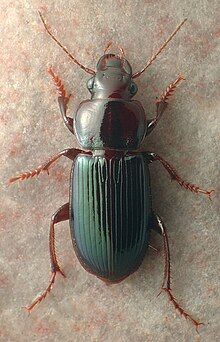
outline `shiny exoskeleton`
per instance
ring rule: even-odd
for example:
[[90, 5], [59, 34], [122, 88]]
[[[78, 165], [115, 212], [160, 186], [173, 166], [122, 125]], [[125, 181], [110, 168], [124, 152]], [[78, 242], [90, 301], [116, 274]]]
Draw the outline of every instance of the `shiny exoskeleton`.
[[81, 103], [76, 113], [75, 120], [75, 132], [79, 143], [84, 149], [93, 151], [92, 155], [79, 154], [76, 158], [72, 171], [71, 192], [70, 201], [71, 215], [70, 219], [71, 231], [76, 252], [79, 259], [87, 270], [108, 282], [118, 282], [136, 270], [142, 261], [147, 249], [149, 237], [149, 217], [151, 209], [148, 164], [145, 156], [141, 152], [131, 153], [131, 151], [138, 149], [146, 133], [147, 122], [142, 105], [138, 102], [131, 99], [137, 90], [137, 85], [131, 80], [132, 73], [131, 66], [126, 60], [112, 54], [106, 54], [98, 61], [96, 74], [88, 81], [87, 86], [92, 95], [91, 99]]
[[42, 294], [35, 299], [31, 305], [27, 307], [29, 311], [50, 292], [58, 272], [65, 276], [57, 261], [55, 246], [55, 224], [61, 221], [69, 220], [74, 249], [79, 260], [84, 268], [108, 284], [119, 282], [137, 270], [143, 259], [150, 244], [150, 231], [154, 230], [162, 235], [164, 244], [165, 266], [164, 278], [162, 288], [176, 308], [198, 328], [201, 323], [197, 321], [182, 308], [173, 296], [170, 285], [170, 256], [167, 232], [162, 220], [152, 209], [149, 164], [157, 160], [163, 165], [173, 179], [185, 188], [195, 193], [203, 193], [210, 197], [213, 190], [207, 191], [183, 180], [169, 163], [155, 153], [140, 150], [141, 144], [146, 136], [154, 129], [167, 106], [167, 101], [183, 77], [179, 76], [176, 80], [169, 85], [156, 104], [156, 117], [147, 121], [145, 112], [140, 102], [132, 99], [138, 89], [134, 79], [140, 76], [154, 60], [181, 27], [185, 20], [179, 25], [158, 51], [148, 62], [142, 70], [133, 74], [131, 66], [125, 58], [123, 49], [120, 48], [120, 54], [106, 53], [99, 60], [95, 71], [82, 65], [66, 49], [49, 30], [42, 15], [40, 15], [46, 30], [52, 38], [80, 68], [93, 76], [86, 83], [92, 98], [81, 102], [73, 119], [66, 115], [69, 98], [61, 81], [50, 67], [49, 71], [59, 91], [58, 101], [64, 122], [67, 127], [76, 137], [81, 149], [72, 148], [66, 149], [54, 156], [34, 170], [23, 173], [16, 177], [10, 179], [10, 183], [38, 175], [41, 171], [45, 171], [63, 155], [73, 161], [70, 185], [70, 201], [62, 206], [52, 217], [50, 228], [50, 251], [52, 275], [48, 286]]

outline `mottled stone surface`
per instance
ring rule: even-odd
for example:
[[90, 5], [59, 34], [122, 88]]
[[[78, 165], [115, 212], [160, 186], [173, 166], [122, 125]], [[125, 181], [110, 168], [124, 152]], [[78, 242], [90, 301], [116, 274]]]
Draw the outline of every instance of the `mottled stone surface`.
[[[220, 341], [219, 280], [219, 153], [219, 34], [219, 1], [195, 0], [99, 1], [0, 0], [1, 95], [0, 125], [1, 160], [0, 255], [0, 280], [1, 294], [0, 341], [27, 341], [136, 341]], [[163, 275], [162, 238], [152, 235], [152, 244], [160, 248], [160, 252], [149, 251], [140, 269], [122, 283], [109, 287], [82, 269], [73, 252], [67, 222], [61, 223], [57, 229], [57, 248], [60, 260], [68, 280], [58, 278], [51, 295], [29, 315], [21, 307], [29, 303], [46, 286], [49, 276], [48, 236], [50, 216], [60, 206], [68, 201], [68, 180], [71, 163], [63, 159], [52, 169], [49, 178], [45, 173], [34, 179], [7, 187], [6, 182], [8, 178], [20, 172], [36, 167], [50, 156], [67, 147], [76, 146], [76, 141], [64, 126], [60, 116], [56, 99], [56, 91], [46, 71], [51, 64], [62, 78], [68, 90], [74, 95], [68, 110], [73, 116], [80, 101], [90, 96], [85, 86], [88, 75], [74, 65], [46, 34], [36, 10], [41, 10], [56, 35], [85, 65], [94, 68], [97, 60], [110, 40], [124, 47], [135, 72], [143, 65], [183, 18], [188, 17], [188, 21], [153, 65], [137, 81], [139, 88], [137, 99], [141, 100], [149, 119], [155, 112], [155, 99], [180, 72], [186, 77], [171, 100], [166, 113], [157, 128], [145, 142], [146, 148], [162, 155], [176, 167], [184, 178], [209, 189], [215, 188], [216, 192], [212, 202], [203, 196], [197, 196], [172, 183], [164, 170], [157, 164], [151, 166], [154, 208], [163, 217], [169, 231], [172, 260], [173, 289], [176, 296], [187, 310], [205, 324], [197, 335], [193, 326], [178, 315], [163, 294], [157, 298]]]

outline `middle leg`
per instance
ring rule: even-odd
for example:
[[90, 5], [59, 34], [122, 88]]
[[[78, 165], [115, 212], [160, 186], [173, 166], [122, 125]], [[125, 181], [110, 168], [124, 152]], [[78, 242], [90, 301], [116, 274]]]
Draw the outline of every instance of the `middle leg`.
[[153, 162], [154, 161], [159, 161], [164, 167], [167, 170], [171, 177], [171, 180], [174, 180], [178, 182], [180, 186], [184, 187], [186, 189], [191, 191], [196, 194], [201, 193], [206, 195], [210, 200], [211, 198], [212, 193], [213, 195], [214, 190], [207, 190], [203, 189], [198, 186], [183, 180], [179, 175], [173, 166], [170, 164], [164, 159], [157, 154], [152, 152], [143, 152], [143, 153], [147, 158], [149, 163]]
[[73, 161], [78, 154], [82, 152], [84, 153], [88, 153], [86, 152], [78, 149], [72, 148], [68, 148], [70, 149], [66, 149], [53, 156], [46, 162], [37, 167], [36, 169], [29, 171], [24, 172], [20, 174], [19, 175], [9, 179], [8, 182], [9, 184], [13, 183], [18, 180], [20, 180], [22, 181], [35, 176], [38, 176], [41, 172], [46, 171], [49, 176], [49, 168], [62, 156], [64, 156]]

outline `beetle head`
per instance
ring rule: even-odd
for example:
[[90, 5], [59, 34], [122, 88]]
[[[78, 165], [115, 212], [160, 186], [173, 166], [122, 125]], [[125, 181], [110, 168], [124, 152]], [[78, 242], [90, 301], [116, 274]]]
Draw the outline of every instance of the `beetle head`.
[[136, 84], [132, 81], [132, 69], [130, 64], [126, 59], [114, 54], [104, 54], [99, 60], [97, 64], [97, 71], [95, 75], [88, 81], [87, 86], [93, 97], [94, 98], [103, 98], [103, 95], [110, 98], [130, 98], [136, 94], [137, 90]]

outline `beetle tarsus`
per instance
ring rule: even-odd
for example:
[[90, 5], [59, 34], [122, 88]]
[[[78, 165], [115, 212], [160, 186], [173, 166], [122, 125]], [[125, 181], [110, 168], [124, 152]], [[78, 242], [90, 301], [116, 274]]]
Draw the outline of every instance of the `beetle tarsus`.
[[196, 328], [197, 333], [198, 332], [198, 328], [199, 326], [204, 324], [205, 323], [201, 323], [196, 320], [181, 307], [175, 297], [173, 296], [171, 286], [171, 272], [170, 253], [169, 244], [167, 231], [165, 226], [162, 220], [159, 216], [154, 214], [152, 217], [152, 229], [161, 234], [163, 238], [164, 252], [165, 265], [164, 268], [164, 275], [161, 290], [158, 295], [159, 296], [163, 290], [164, 291], [165, 291], [168, 296], [169, 299], [180, 314], [184, 316], [185, 318], [190, 320]]
[[203, 194], [205, 194], [210, 200], [213, 193], [214, 193], [214, 189], [210, 190], [206, 190], [201, 188], [198, 186], [183, 180], [178, 174], [174, 167], [170, 164], [164, 159], [157, 154], [155, 153], [147, 153], [149, 157], [150, 162], [155, 161], [157, 161], [156, 160], [160, 162], [168, 172], [170, 174], [171, 180], [177, 181], [179, 185], [188, 190], [196, 194], [200, 193]]
[[62, 156], [64, 156], [72, 160], [81, 152], [82, 152], [82, 150], [71, 148], [67, 149], [66, 149], [60, 152], [56, 155], [51, 157], [47, 162], [39, 166], [35, 169], [30, 171], [25, 172], [15, 177], [11, 178], [8, 180], [8, 184], [11, 184], [18, 180], [22, 181], [27, 179], [32, 178], [35, 176], [38, 176], [41, 172], [45, 171], [49, 176], [49, 168]]
[[49, 293], [52, 289], [53, 283], [54, 285], [56, 274], [58, 272], [53, 272], [51, 276], [51, 279], [50, 279], [48, 287], [46, 288], [44, 292], [37, 297], [32, 303], [31, 305], [24, 307], [30, 314], [32, 310], [38, 303], [39, 303], [44, 299], [46, 298], [47, 294], [49, 294]]
[[48, 73], [51, 75], [55, 85], [58, 91], [59, 95], [60, 96], [65, 99], [66, 99], [66, 106], [69, 100], [71, 95], [67, 95], [67, 94], [66, 90], [62, 81], [57, 74], [55, 74], [51, 66], [50, 68], [49, 66]]
[[58, 101], [61, 114], [64, 122], [68, 129], [74, 134], [73, 127], [73, 119], [69, 117], [66, 115], [68, 107], [67, 106], [71, 96], [73, 95], [71, 94], [67, 95], [64, 85], [58, 75], [55, 74], [51, 66], [48, 70], [49, 74], [51, 75], [55, 85], [58, 91], [59, 96], [58, 97]]
[[165, 102], [165, 104], [168, 100], [170, 96], [172, 96], [178, 84], [179, 83], [184, 80], [186, 79], [181, 75], [179, 75], [177, 79], [168, 86], [162, 95], [160, 99], [155, 102], [158, 104], [161, 102]]
[[169, 85], [161, 96], [156, 102], [157, 111], [156, 113], [156, 117], [150, 120], [148, 120], [147, 125], [146, 135], [149, 135], [157, 125], [164, 112], [168, 105], [168, 100], [173, 94], [177, 87], [178, 83], [185, 79], [184, 78], [182, 75], [178, 75], [180, 76], [173, 82]]
[[49, 176], [49, 172], [47, 168], [46, 170], [44, 167], [44, 163], [43, 165], [41, 165], [34, 170], [28, 171], [21, 174], [15, 177], [11, 178], [8, 180], [8, 184], [11, 184], [18, 180], [22, 181], [25, 180], [30, 179], [28, 178], [33, 178], [34, 176], [38, 176], [42, 171], [46, 171]]
[[200, 325], [204, 325], [205, 324], [196, 320], [181, 307], [178, 303], [176, 299], [173, 295], [171, 289], [170, 289], [166, 287], [162, 287], [161, 290], [166, 292], [168, 296], [170, 301], [171, 301], [175, 308], [176, 309], [177, 309], [180, 314], [180, 315], [184, 316], [184, 318], [189, 320], [195, 325], [197, 333]]

